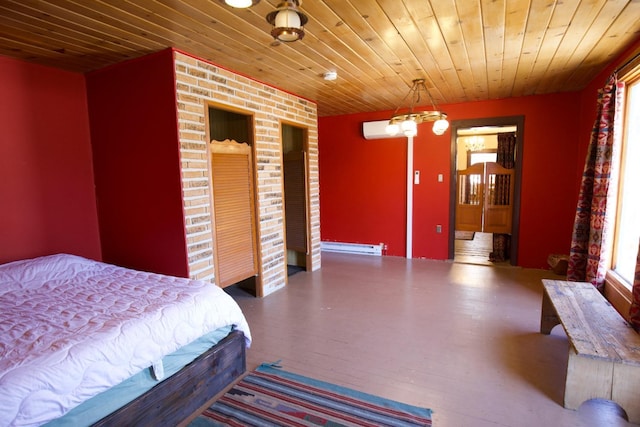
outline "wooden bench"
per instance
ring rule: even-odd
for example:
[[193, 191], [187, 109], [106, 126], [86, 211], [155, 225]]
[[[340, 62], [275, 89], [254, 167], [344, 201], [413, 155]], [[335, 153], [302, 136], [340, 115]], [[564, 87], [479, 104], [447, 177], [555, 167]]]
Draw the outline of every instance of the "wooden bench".
[[569, 340], [569, 355], [564, 396], [564, 407], [576, 410], [584, 401], [596, 398], [608, 399], [615, 402], [625, 410], [630, 422], [640, 423], [640, 337], [594, 286], [589, 283], [552, 280], [543, 279], [544, 288], [540, 332], [549, 335], [554, 326], [561, 323]]

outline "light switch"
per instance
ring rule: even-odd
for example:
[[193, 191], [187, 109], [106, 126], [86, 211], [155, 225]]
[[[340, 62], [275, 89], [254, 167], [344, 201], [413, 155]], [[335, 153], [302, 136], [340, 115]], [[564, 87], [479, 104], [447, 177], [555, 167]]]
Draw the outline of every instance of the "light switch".
[[438, 182], [443, 182], [443, 174], [438, 174]]
[[420, 171], [415, 171], [414, 174], [414, 184], [419, 184], [420, 182]]

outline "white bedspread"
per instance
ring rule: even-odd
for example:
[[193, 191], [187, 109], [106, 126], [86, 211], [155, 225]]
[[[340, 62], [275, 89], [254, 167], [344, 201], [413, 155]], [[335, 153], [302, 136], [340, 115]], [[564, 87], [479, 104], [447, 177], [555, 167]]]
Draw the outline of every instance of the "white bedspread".
[[69, 255], [54, 255], [46, 257], [0, 265], [0, 426], [39, 425], [51, 419], [61, 416], [74, 406], [146, 368], [153, 362], [204, 334], [223, 326], [232, 324], [245, 333], [248, 347], [251, 337], [247, 322], [235, 301], [221, 289], [210, 283], [130, 270]]

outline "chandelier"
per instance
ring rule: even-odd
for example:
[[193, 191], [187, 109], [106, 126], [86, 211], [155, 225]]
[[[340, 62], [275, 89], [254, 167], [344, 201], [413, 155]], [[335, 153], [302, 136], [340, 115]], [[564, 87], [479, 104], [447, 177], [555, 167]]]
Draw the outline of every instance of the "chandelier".
[[275, 39], [285, 42], [292, 42], [304, 38], [304, 26], [308, 20], [307, 16], [303, 13], [299, 11], [298, 7], [302, 4], [302, 0], [285, 0], [278, 4], [275, 11], [269, 13], [266, 17], [267, 22], [273, 26], [271, 34]]
[[465, 147], [467, 151], [475, 152], [478, 151], [483, 150], [485, 147], [484, 142], [484, 138], [481, 136], [477, 136], [475, 135], [470, 137], [466, 138], [465, 143]]
[[[402, 114], [398, 113], [400, 106], [396, 109], [386, 128], [386, 133], [392, 136], [394, 136], [401, 132], [408, 137], [412, 137], [417, 135], [417, 125], [423, 122], [434, 122], [433, 127], [433, 132], [437, 135], [442, 135], [448, 128], [447, 114], [438, 110], [434, 101], [431, 95], [426, 87], [424, 79], [414, 79], [413, 84], [409, 92], [405, 97], [403, 101], [410, 97], [412, 98], [407, 112]], [[425, 93], [433, 109], [430, 111], [414, 111], [415, 106], [420, 104], [422, 97], [421, 92]]]

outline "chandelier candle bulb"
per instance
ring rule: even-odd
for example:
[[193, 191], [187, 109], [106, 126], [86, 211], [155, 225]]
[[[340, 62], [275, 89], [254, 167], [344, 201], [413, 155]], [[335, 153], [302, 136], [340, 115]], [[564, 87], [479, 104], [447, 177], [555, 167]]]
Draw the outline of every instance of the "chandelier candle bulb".
[[412, 136], [416, 136], [417, 134], [417, 123], [413, 120], [406, 120], [401, 123], [400, 127], [402, 131], [407, 137]]
[[448, 121], [444, 119], [439, 119], [434, 122], [433, 127], [433, 132], [437, 135], [441, 135], [448, 129], [449, 125]]
[[398, 134], [400, 129], [399, 125], [395, 123], [390, 123], [386, 126], [386, 130], [387, 134], [392, 136]]

